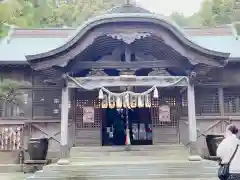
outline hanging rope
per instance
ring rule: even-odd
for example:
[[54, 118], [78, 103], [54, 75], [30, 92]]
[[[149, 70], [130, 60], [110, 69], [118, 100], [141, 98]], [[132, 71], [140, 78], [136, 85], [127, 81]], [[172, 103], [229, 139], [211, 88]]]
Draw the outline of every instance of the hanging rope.
[[156, 86], [151, 87], [153, 88], [148, 89], [148, 90], [141, 93], [136, 93], [131, 91], [127, 91], [120, 93], [116, 93], [112, 92], [105, 88], [103, 87], [99, 89], [101, 90], [110, 95], [110, 96], [114, 96], [116, 97], [129, 95], [136, 96], [143, 96], [149, 94], [156, 89], [157, 89]]

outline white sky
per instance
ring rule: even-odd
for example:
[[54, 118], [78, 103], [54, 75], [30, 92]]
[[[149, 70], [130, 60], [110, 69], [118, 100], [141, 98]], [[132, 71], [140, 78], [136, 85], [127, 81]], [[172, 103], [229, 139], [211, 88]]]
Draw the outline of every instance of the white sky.
[[178, 12], [182, 13], [187, 16], [189, 16], [193, 14], [199, 10], [201, 3], [204, 0], [136, 0], [139, 5], [153, 12], [161, 14], [168, 15], [172, 13], [173, 12]]

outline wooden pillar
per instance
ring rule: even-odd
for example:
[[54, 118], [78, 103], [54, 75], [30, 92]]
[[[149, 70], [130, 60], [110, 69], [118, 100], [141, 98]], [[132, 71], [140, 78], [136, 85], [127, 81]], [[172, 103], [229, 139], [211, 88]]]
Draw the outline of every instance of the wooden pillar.
[[224, 97], [223, 88], [221, 87], [218, 88], [218, 93], [219, 105], [220, 115], [223, 116], [224, 116]]
[[195, 142], [197, 139], [197, 133], [196, 129], [197, 130], [196, 120], [195, 103], [195, 95], [194, 86], [193, 84], [189, 84], [188, 87], [187, 93], [188, 101], [188, 116], [189, 132], [189, 141], [191, 142]]
[[197, 125], [196, 120], [195, 103], [195, 93], [194, 86], [193, 84], [189, 82], [188, 87], [187, 93], [188, 103], [188, 122], [189, 134], [190, 148], [189, 146], [190, 153], [189, 160], [192, 161], [197, 161], [201, 160], [201, 158], [198, 154], [197, 147], [196, 148], [197, 134]]
[[69, 94], [68, 88], [67, 86], [62, 88], [62, 95], [61, 112], [61, 141], [60, 139], [61, 147], [61, 153], [62, 157], [67, 157], [68, 155], [69, 150], [68, 133], [68, 112]]
[[125, 47], [125, 61], [127, 62], [131, 62], [131, 49], [130, 51], [129, 47]]

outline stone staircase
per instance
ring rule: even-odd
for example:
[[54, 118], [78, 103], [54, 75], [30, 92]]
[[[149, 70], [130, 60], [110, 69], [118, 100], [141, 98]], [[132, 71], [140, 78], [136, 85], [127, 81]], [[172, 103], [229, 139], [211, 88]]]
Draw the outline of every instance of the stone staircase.
[[63, 165], [54, 164], [45, 166], [43, 170], [37, 172], [32, 176], [27, 179], [29, 180], [121, 180], [135, 180], [133, 179], [148, 180], [160, 179], [169, 180], [181, 180], [185, 179], [198, 180], [217, 180], [216, 174], [217, 164], [214, 162], [209, 161], [193, 162], [188, 161], [188, 152], [183, 145], [156, 145], [152, 146], [135, 146], [131, 148], [131, 151], [124, 151], [124, 147], [80, 147], [72, 148], [69, 159], [70, 163]]

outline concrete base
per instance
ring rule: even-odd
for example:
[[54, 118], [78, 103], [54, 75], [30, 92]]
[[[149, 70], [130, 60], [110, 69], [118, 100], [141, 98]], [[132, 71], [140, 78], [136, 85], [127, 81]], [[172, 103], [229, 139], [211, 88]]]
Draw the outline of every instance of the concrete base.
[[201, 161], [203, 159], [198, 155], [190, 155], [188, 158], [189, 161]]
[[70, 163], [71, 162], [67, 159], [61, 159], [56, 163], [59, 165], [69, 165]]

